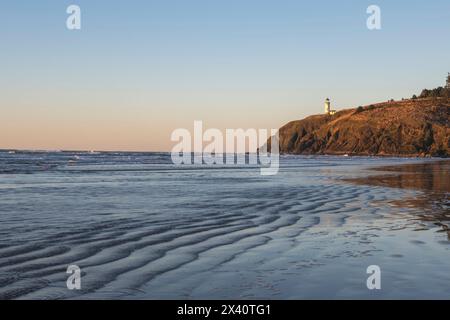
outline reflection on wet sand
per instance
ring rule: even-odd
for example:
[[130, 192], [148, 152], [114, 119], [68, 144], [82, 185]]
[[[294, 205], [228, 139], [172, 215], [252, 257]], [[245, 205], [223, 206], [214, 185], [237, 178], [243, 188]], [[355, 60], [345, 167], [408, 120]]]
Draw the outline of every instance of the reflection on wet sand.
[[396, 166], [387, 166], [370, 169], [373, 170], [383, 172], [383, 174], [351, 179], [345, 179], [345, 181], [363, 185], [367, 185], [416, 190], [420, 191], [416, 197], [403, 199], [393, 200], [389, 202], [396, 206], [416, 209], [417, 220], [423, 223], [435, 225], [441, 227], [441, 232], [447, 232], [450, 241], [450, 197], [450, 160], [443, 161], [429, 162], [417, 164], [411, 164]]

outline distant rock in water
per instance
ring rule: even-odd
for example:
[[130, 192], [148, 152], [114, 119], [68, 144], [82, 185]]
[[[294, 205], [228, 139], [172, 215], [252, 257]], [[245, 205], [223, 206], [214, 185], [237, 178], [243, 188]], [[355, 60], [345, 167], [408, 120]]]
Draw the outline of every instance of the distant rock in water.
[[[333, 115], [314, 115], [301, 120], [292, 121], [280, 128], [280, 153], [302, 154], [359, 155], [406, 156], [425, 156], [450, 157], [450, 98], [426, 98], [398, 101], [394, 101], [339, 111]], [[268, 145], [270, 151], [270, 139]]]

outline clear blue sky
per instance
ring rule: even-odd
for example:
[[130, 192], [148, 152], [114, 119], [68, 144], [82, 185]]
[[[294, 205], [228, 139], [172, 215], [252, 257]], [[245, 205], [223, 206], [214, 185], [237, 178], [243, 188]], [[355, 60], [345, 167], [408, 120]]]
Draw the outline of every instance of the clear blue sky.
[[[277, 128], [288, 121], [322, 112], [324, 98], [330, 97], [336, 109], [367, 104], [394, 98], [408, 97], [426, 87], [430, 88], [442, 85], [450, 68], [450, 0], [416, 1], [397, 0], [381, 1], [347, 0], [337, 1], [251, 0], [105, 1], [101, 0], [41, 1], [14, 0], [0, 3], [0, 112], [0, 148], [166, 150], [170, 150], [170, 132], [179, 127], [191, 128], [194, 120], [203, 120], [206, 127], [229, 128]], [[66, 30], [66, 7], [71, 4], [80, 5], [82, 12], [82, 29], [77, 31]], [[371, 4], [380, 5], [382, 15], [382, 31], [369, 31], [366, 27], [366, 8]]]

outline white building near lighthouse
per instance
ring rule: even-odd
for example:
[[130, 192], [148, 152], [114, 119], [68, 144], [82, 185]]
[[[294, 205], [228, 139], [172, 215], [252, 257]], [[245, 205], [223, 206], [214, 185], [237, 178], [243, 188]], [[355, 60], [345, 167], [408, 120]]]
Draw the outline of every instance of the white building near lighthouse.
[[336, 110], [332, 110], [331, 107], [331, 102], [329, 98], [328, 97], [325, 101], [325, 114], [332, 115], [336, 113]]

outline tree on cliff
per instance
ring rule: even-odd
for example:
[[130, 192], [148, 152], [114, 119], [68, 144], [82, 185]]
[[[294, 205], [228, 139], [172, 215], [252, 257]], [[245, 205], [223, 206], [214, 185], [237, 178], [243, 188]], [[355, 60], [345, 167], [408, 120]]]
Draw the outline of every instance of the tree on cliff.
[[435, 98], [440, 97], [448, 97], [450, 94], [449, 90], [443, 87], [439, 87], [431, 90], [425, 89], [421, 92], [420, 97], [421, 98], [427, 98], [431, 97]]

